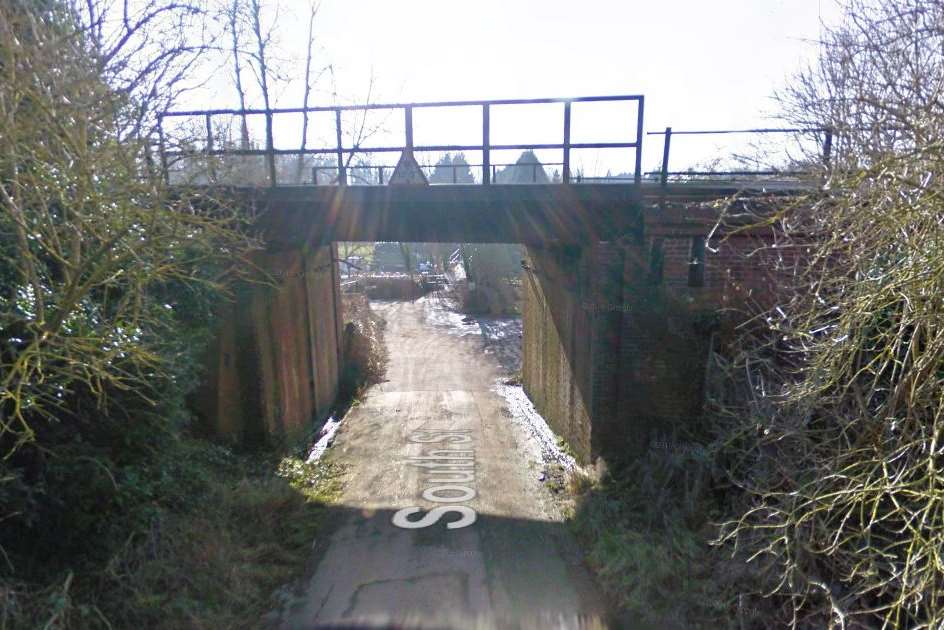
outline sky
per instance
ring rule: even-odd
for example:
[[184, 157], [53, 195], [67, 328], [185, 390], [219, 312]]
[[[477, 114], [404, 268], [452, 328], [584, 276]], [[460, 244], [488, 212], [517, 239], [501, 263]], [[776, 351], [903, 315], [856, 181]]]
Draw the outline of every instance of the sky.
[[[478, 0], [474, 2], [414, 0], [323, 0], [316, 18], [316, 66], [332, 68], [323, 74], [314, 99], [319, 104], [362, 102], [401, 102], [633, 94], [645, 95], [645, 130], [716, 129], [780, 125], [773, 93], [786, 85], [793, 73], [814, 58], [822, 25], [836, 23], [840, 11], [833, 0]], [[562, 109], [558, 104], [493, 114], [493, 143], [561, 141]], [[635, 111], [628, 106], [574, 109], [574, 141], [632, 141]], [[301, 76], [307, 32], [306, 0], [282, 0], [279, 15], [271, 14], [286, 76]], [[418, 143], [449, 144], [481, 139], [480, 114], [466, 110], [451, 117], [436, 111], [414, 119]], [[673, 167], [693, 166], [735, 149], [747, 140], [732, 136], [703, 138], [691, 136], [672, 139]], [[631, 170], [631, 149], [576, 156], [590, 169]], [[662, 136], [646, 136], [644, 140], [643, 167], [648, 170], [661, 162]], [[227, 99], [227, 88], [216, 82], [210, 94], [191, 104], [220, 107], [236, 103], [235, 92]], [[281, 90], [277, 104], [287, 107], [300, 105], [300, 90], [297, 82]], [[376, 143], [402, 135], [401, 120], [386, 118]], [[281, 126], [284, 137], [297, 135], [295, 123], [286, 120]], [[542, 160], [552, 161], [556, 156], [542, 153]]]

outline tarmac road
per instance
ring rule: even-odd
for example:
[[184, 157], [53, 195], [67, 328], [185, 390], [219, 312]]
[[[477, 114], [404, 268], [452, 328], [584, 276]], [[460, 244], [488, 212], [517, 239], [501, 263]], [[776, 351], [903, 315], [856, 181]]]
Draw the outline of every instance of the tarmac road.
[[494, 353], [485, 353], [481, 334], [458, 335], [429, 321], [430, 309], [443, 309], [433, 298], [411, 302], [372, 303], [388, 322], [385, 333], [390, 359], [385, 382], [370, 389], [364, 401], [352, 409], [342, 423], [329, 456], [348, 464], [342, 501], [341, 524], [327, 540], [320, 542], [317, 567], [280, 614], [281, 628], [606, 628], [606, 603], [584, 566], [552, 495], [539, 479], [542, 467], [528, 433], [511, 421], [503, 399], [493, 388], [504, 372]]

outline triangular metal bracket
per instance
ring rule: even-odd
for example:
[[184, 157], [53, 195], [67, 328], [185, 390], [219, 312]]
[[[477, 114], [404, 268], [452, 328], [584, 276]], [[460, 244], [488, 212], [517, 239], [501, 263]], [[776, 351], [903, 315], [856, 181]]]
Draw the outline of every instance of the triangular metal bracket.
[[428, 180], [414, 157], [411, 149], [408, 148], [403, 151], [391, 176], [389, 182], [390, 185], [429, 185]]

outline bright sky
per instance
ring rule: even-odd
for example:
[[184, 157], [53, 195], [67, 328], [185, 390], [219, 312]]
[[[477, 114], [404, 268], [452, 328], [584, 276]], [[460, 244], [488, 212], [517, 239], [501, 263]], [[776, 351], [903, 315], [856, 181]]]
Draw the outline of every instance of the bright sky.
[[[840, 14], [833, 0], [477, 0], [468, 3], [451, 0], [323, 0], [317, 19], [317, 66], [332, 65], [338, 102], [364, 102], [373, 76], [372, 102], [395, 102], [629, 94], [645, 94], [645, 130], [736, 128], [776, 125], [777, 104], [770, 98], [806, 60], [812, 59], [822, 23], [834, 23]], [[562, 109], [558, 104], [493, 120], [492, 142], [560, 142]], [[574, 107], [574, 140], [627, 140], [633, 113], [630, 109], [579, 111]], [[288, 75], [302, 75], [307, 22], [305, 0], [281, 0], [286, 10], [278, 16], [278, 36], [284, 55], [297, 57], [283, 68]], [[480, 140], [480, 115], [468, 111], [466, 117], [415, 119], [417, 143], [450, 143]], [[687, 166], [730, 150], [737, 137], [678, 137], [673, 140], [673, 167]], [[644, 169], [654, 168], [661, 161], [661, 136], [645, 136]], [[631, 157], [624, 155], [584, 156], [585, 160], [617, 170], [631, 170]], [[318, 87], [317, 104], [330, 104], [334, 101], [332, 79], [327, 74]], [[284, 89], [277, 103], [287, 107], [301, 104], [297, 87]], [[236, 99], [217, 85], [212, 106], [235, 105]], [[403, 132], [399, 119], [388, 124], [392, 139]], [[469, 134], [455, 135], [464, 126], [471, 127]]]

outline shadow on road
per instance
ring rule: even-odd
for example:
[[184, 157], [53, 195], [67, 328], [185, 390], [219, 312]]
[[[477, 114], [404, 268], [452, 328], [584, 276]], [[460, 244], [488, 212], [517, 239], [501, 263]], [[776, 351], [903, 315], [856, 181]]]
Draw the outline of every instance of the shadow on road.
[[[402, 529], [391, 524], [395, 509], [373, 510], [336, 506], [328, 508], [333, 535], [318, 539], [308, 574], [282, 594], [283, 607], [271, 627], [299, 629], [304, 628], [466, 628], [575, 629], [641, 627], [615, 617], [600, 597], [565, 524], [478, 514], [476, 522], [466, 528], [450, 530], [445, 526], [459, 517], [451, 514], [425, 529]], [[563, 584], [579, 585], [576, 592], [561, 588]]]

